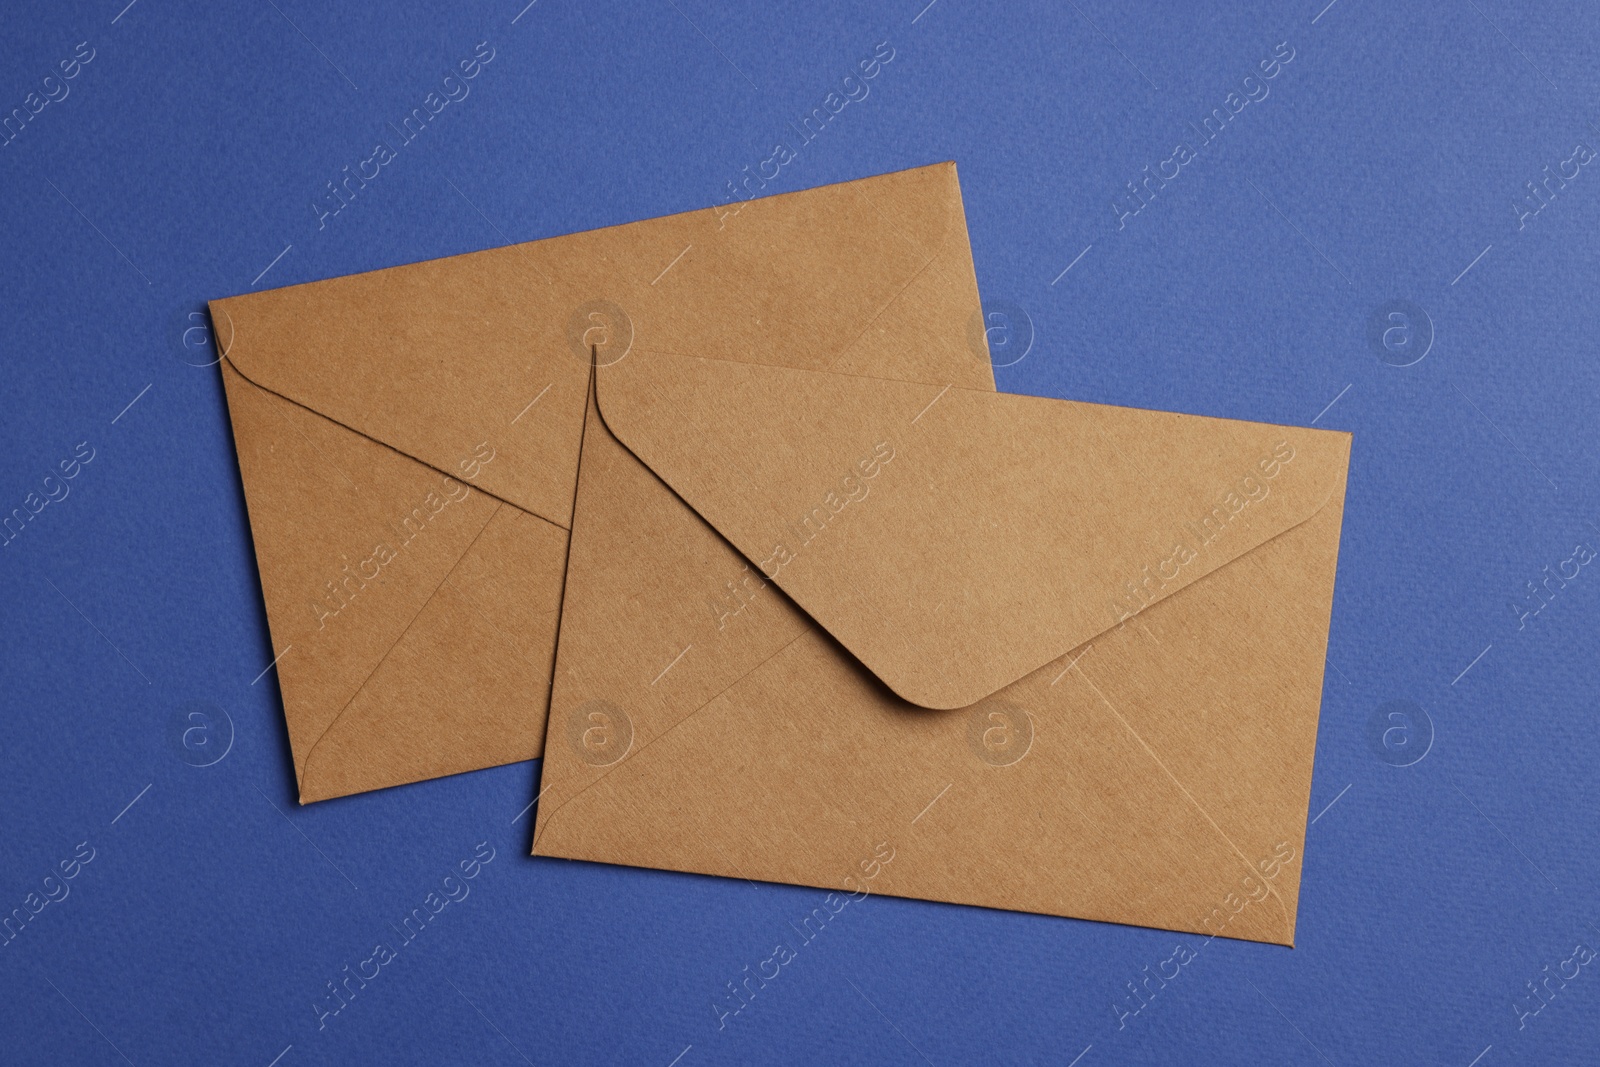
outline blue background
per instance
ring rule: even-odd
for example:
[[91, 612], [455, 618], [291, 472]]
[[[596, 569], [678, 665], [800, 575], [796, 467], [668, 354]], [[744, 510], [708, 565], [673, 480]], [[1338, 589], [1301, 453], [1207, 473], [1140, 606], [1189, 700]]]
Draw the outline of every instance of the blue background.
[[[0, 555], [0, 911], [15, 908], [84, 840], [96, 856], [0, 953], [0, 1061], [31, 1064], [678, 1063], [1474, 1064], [1595, 1062], [1600, 960], [1520, 1026], [1514, 1003], [1582, 943], [1600, 949], [1595, 638], [1600, 576], [1585, 568], [1531, 617], [1527, 586], [1600, 537], [1596, 412], [1598, 160], [1521, 223], [1515, 203], [1580, 141], [1600, 150], [1600, 17], [1580, 4], [1305, 2], [1196, 6], [958, 0], [747, 5], [707, 0], [356, 5], [31, 0], [0, 13], [0, 112], [10, 112], [85, 40], [95, 57], [0, 153], [0, 514], [9, 513], [83, 440], [96, 456]], [[1122, 1027], [1113, 1003], [1185, 935], [881, 898], [853, 906], [722, 1031], [710, 1003], [823, 895], [813, 890], [526, 858], [538, 764], [519, 765], [298, 808], [275, 680], [267, 634], [217, 369], [204, 331], [184, 333], [207, 299], [708, 206], [883, 40], [896, 57], [767, 190], [781, 192], [948, 159], [958, 161], [981, 291], [1031, 320], [1032, 349], [997, 375], [1005, 390], [1354, 431], [1355, 440], [1294, 950], [1218, 940]], [[310, 1005], [483, 840], [497, 851], [470, 890], [322, 1030]], [[319, 229], [312, 201], [482, 41], [494, 62], [349, 206]], [[1121, 227], [1111, 204], [1283, 42], [1295, 57], [1196, 159]], [[1423, 310], [1391, 351], [1369, 339], [1372, 316], [1394, 299]], [[234, 736], [221, 761], [225, 720], [181, 743], [173, 723], [195, 701], [224, 709]], [[1373, 717], [1395, 700], [1413, 706], [1402, 721]]]

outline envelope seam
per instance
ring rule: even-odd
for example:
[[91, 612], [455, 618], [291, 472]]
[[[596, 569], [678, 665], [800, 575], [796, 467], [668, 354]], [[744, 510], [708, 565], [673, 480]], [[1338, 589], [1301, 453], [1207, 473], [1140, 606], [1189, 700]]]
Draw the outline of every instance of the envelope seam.
[[310, 772], [311, 763], [316, 751], [346, 714], [353, 703], [364, 691], [366, 686], [427, 610], [440, 591], [467, 557], [499, 511], [500, 507], [509, 506], [497, 500], [497, 506], [486, 519], [483, 525], [424, 602], [402, 632], [380, 658], [307, 752], [301, 776], [301, 792], [306, 790], [306, 778]]
[[[273, 405], [272, 409], [275, 416], [297, 434], [317, 456], [319, 460], [327, 462], [352, 489], [356, 493], [364, 496], [368, 495], [344, 470], [340, 465], [329, 460], [299, 425], [290, 418], [288, 413]], [[252, 382], [251, 385], [291, 404], [294, 402]]]
[[[640, 747], [634, 754], [621, 760], [613, 767], [563, 801], [545, 817], [536, 816], [536, 827], [533, 845], [533, 854], [537, 855], [537, 846], [557, 814], [580, 797], [604, 781], [621, 768], [703, 711], [747, 678], [759, 671], [803, 637], [817, 629], [816, 625], [808, 625], [804, 630], [701, 704]], [[547, 726], [547, 749], [555, 718], [553, 707]]]
[[[372, 435], [331, 417], [300, 401], [253, 379], [237, 366], [232, 359], [224, 356], [230, 367], [251, 385], [315, 416], [358, 436], [402, 457], [447, 477], [456, 478], [453, 474], [435, 465], [408, 453]], [[500, 503], [514, 508], [539, 520], [569, 533], [570, 528], [517, 503], [507, 500], [502, 496], [463, 479], [465, 484]]]
[[[1205, 808], [1173, 773], [1155, 751], [1121, 714], [1080, 666], [1079, 674], [1124, 728], [1140, 745], [1161, 770], [1174, 784], [1194, 808], [1213, 828], [1253, 876], [1256, 870], [1245, 855]], [[1264, 881], [1268, 891], [1279, 904], [1283, 917], [1285, 933], [1292, 936], [1291, 925], [1286, 904], [1271, 884]]]
[[896, 292], [879, 308], [871, 316], [858, 334], [847, 344], [834, 353], [828, 364], [830, 372], [835, 364], [848, 352], [866, 336], [876, 323], [904, 294], [907, 290], [919, 280], [942, 254], [943, 248], [938, 248], [930, 256]]
[[1334, 497], [1346, 488], [1347, 476], [1341, 475], [1326, 497], [1302, 518], [1222, 564], [1211, 570], [1146, 604], [1120, 622], [1112, 624], [1087, 639], [1086, 643], [1096, 640], [1136, 619], [1146, 611], [1169, 601], [1226, 569], [1235, 565], [1275, 541], [1292, 533], [1320, 516], [1330, 505]]

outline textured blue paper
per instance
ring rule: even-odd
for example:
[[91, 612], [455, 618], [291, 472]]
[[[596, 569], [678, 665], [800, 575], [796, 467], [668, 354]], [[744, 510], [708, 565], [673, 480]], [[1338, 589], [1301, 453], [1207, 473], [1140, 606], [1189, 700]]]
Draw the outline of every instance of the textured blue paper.
[[[1596, 432], [1600, 166], [1574, 149], [1600, 150], [1600, 19], [1584, 4], [1303, 2], [1158, 6], [958, 0], [748, 5], [701, 0], [355, 5], [31, 0], [0, 12], [0, 118], [18, 110], [0, 148], [0, 517], [56, 494], [0, 548], [0, 908], [28, 916], [0, 946], [0, 1062], [35, 1064], [638, 1063], [1475, 1064], [1595, 1062], [1600, 973], [1574, 946], [1600, 949], [1597, 662], [1600, 568], [1577, 562], [1600, 546]], [[1355, 436], [1295, 949], [882, 898], [853, 905], [721, 1029], [713, 1006], [821, 897], [813, 890], [527, 858], [537, 763], [298, 808], [220, 380], [197, 312], [207, 299], [712, 205], [883, 41], [895, 56], [766, 187], [781, 192], [948, 159], [958, 161], [980, 286], [993, 306], [1003, 390], [1354, 431]], [[351, 203], [320, 221], [314, 202], [482, 42], [495, 58]], [[327, 993], [483, 842], [495, 858], [334, 1016]], [[1151, 997], [1129, 992], [1182, 944], [1199, 953]]]

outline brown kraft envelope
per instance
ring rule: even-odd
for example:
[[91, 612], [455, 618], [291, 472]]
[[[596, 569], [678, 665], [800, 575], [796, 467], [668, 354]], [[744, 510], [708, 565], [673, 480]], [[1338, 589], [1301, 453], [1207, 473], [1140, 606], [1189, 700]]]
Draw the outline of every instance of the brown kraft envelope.
[[1292, 944], [1350, 440], [1342, 433], [993, 393], [956, 359], [936, 322], [912, 321], [883, 346], [924, 355], [869, 369], [849, 352], [805, 366], [777, 357], [787, 339], [771, 334], [746, 355], [637, 346], [625, 359], [599, 368], [585, 434], [533, 853], [833, 889], [816, 920], [869, 892]]
[[[224, 382], [302, 803], [534, 758], [542, 751], [593, 349], [603, 363], [643, 348], [737, 359], [758, 343], [768, 361], [805, 368], [826, 352], [835, 366], [904, 377], [925, 360], [922, 350], [895, 341], [920, 332], [959, 340], [977, 317], [978, 299], [954, 166], [944, 164], [782, 196], [211, 302]], [[963, 354], [962, 384], [992, 389], [990, 368]]]

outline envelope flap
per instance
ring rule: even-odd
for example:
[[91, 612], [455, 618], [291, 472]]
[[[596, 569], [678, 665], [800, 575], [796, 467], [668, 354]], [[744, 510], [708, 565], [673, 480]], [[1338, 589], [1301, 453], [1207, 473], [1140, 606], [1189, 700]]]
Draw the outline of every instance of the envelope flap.
[[650, 352], [599, 371], [599, 408], [611, 432], [892, 690], [913, 703], [932, 708], [965, 707], [1061, 656], [1315, 514], [1342, 484], [1348, 460], [1349, 434], [1013, 395]]
[[[954, 164], [940, 165], [211, 302], [216, 335], [228, 361], [248, 380], [454, 477], [470, 464], [479, 488], [563, 527], [570, 522], [592, 342], [610, 359], [643, 349], [706, 354], [737, 360], [759, 347], [769, 361], [801, 366], [868, 363], [887, 370], [928, 364], [874, 335], [873, 328], [900, 310], [936, 320], [951, 344], [939, 357], [964, 384], [985, 385], [990, 367], [966, 350], [964, 324], [977, 308], [947, 297], [974, 289]], [[492, 451], [502, 458], [479, 474], [471, 457]]]
[[224, 362], [222, 372], [265, 603], [296, 771], [303, 788], [309, 755], [480, 538], [499, 505], [494, 499], [252, 383]]
[[249, 381], [454, 477], [462, 477], [476, 452], [502, 456], [477, 482], [484, 490], [552, 522], [567, 526], [588, 367], [559, 342], [568, 312], [578, 299], [551, 292], [538, 274], [539, 265], [511, 248], [427, 262], [211, 302], [213, 322], [227, 362]]

